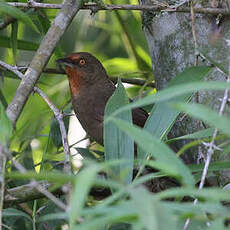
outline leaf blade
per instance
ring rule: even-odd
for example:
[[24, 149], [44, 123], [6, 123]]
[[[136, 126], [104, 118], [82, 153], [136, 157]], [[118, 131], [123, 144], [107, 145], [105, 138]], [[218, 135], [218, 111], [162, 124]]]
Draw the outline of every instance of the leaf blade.
[[0, 14], [7, 14], [21, 21], [27, 25], [31, 28], [38, 33], [40, 33], [36, 26], [28, 15], [19, 9], [8, 4], [3, 2], [0, 2]]
[[[168, 103], [177, 102], [177, 101], [181, 102], [185, 102], [189, 100], [192, 95], [192, 92], [186, 94], [178, 96], [178, 97], [171, 99], [164, 103], [156, 103], [153, 107], [147, 120], [145, 124], [144, 129], [148, 131], [157, 137], [160, 137], [161, 139], [165, 138], [168, 133], [170, 129], [173, 125], [180, 112], [173, 108], [169, 106], [168, 107]], [[202, 80], [208, 73], [209, 72], [209, 68], [199, 67], [195, 67], [197, 68], [190, 68], [186, 69], [181, 73], [177, 75], [168, 83], [167, 88], [179, 85], [183, 83], [188, 83], [188, 84], [193, 82]]]
[[12, 134], [13, 130], [12, 124], [7, 115], [5, 111], [4, 107], [0, 101], [0, 141], [4, 146], [8, 144], [7, 143]]
[[172, 150], [157, 138], [153, 136], [148, 132], [140, 128], [118, 119], [110, 118], [118, 127], [132, 137], [137, 144], [143, 150], [149, 154], [153, 156], [157, 164], [156, 165], [161, 171], [180, 179], [183, 184], [187, 186], [194, 186], [194, 179], [191, 173], [187, 167], [183, 163], [175, 154]]
[[178, 110], [183, 111], [194, 117], [198, 119], [200, 119], [206, 122], [210, 125], [215, 127], [222, 131], [223, 133], [229, 136], [230, 136], [230, 128], [229, 130], [230, 124], [230, 120], [223, 116], [219, 116], [219, 114], [203, 105], [199, 104], [192, 104], [178, 103], [174, 105]]
[[[127, 135], [119, 129], [111, 122], [105, 122], [104, 125], [104, 140], [105, 156], [105, 160], [108, 161], [114, 159], [119, 159], [124, 160], [118, 165], [112, 167], [113, 173], [112, 171], [112, 176], [121, 181], [125, 183], [131, 183], [132, 179], [133, 168], [134, 156], [134, 144], [132, 139]], [[118, 86], [114, 93], [110, 98], [106, 105], [105, 112], [105, 117], [107, 117], [117, 110], [120, 106], [128, 104], [129, 100], [126, 94], [125, 89], [122, 84], [120, 80], [118, 82]], [[131, 109], [125, 112], [118, 115], [118, 117], [131, 123], [132, 119]]]

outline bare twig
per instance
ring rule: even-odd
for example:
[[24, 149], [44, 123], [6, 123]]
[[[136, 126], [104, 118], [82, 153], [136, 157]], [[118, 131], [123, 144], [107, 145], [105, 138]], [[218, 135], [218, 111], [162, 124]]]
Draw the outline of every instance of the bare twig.
[[[27, 184], [12, 188], [11, 189], [7, 189], [5, 196], [4, 203], [4, 205], [9, 206], [11, 206], [15, 204], [23, 203], [36, 199], [44, 198], [44, 194], [40, 192], [30, 183], [28, 184]], [[43, 189], [48, 190], [51, 188], [52, 188], [52, 184], [47, 182], [37, 182]], [[61, 189], [57, 189], [54, 191], [52, 191], [52, 194], [59, 194], [57, 195], [63, 194], [63, 191]]]
[[26, 3], [18, 2], [8, 2], [8, 4], [15, 7], [30, 8], [37, 8], [54, 9], [61, 9], [63, 5], [64, 4], [57, 4], [45, 3], [41, 3], [33, 1], [30, 1]]
[[[62, 209], [67, 210], [67, 208], [65, 204], [54, 196], [54, 195], [45, 189], [44, 186], [41, 186], [40, 183], [37, 182], [33, 180], [32, 179], [31, 186], [35, 187], [38, 191], [51, 200], [59, 207]], [[13, 159], [9, 150], [4, 147], [0, 144], [0, 152], [1, 156], [3, 155], [5, 159], [4, 161], [6, 164], [6, 157], [8, 156], [15, 167], [22, 173], [26, 173], [26, 169], [19, 163]], [[2, 174], [1, 177], [2, 177], [1, 186], [1, 195], [0, 199], [1, 203], [0, 216], [0, 224], [1, 222], [2, 220], [2, 211], [4, 200], [4, 189], [5, 191], [4, 182], [4, 174]], [[0, 225], [0, 230], [2, 225], [1, 223]], [[5, 163], [4, 166], [5, 168]]]
[[[189, 13], [190, 11], [190, 7], [185, 7], [178, 5], [168, 7], [168, 5], [162, 5], [160, 6], [156, 4], [148, 5], [130, 5], [126, 4], [120, 5], [105, 5], [103, 6], [95, 4], [86, 4], [82, 6], [81, 7], [82, 10], [90, 10], [93, 12], [95, 12], [103, 10], [110, 10], [108, 11], [117, 10], [128, 10], [149, 11], [154, 11], [158, 12], [161, 11], [180, 12]], [[8, 4], [16, 7], [31, 8], [35, 8], [56, 9], [61, 9], [63, 5], [61, 4], [39, 3], [35, 2], [31, 4], [27, 3], [15, 2], [8, 2]], [[212, 8], [194, 7], [194, 11], [195, 13], [206, 14], [218, 15], [219, 14], [226, 15], [230, 15], [230, 11], [228, 9]], [[188, 1], [184, 1], [182, 5], [184, 5]]]
[[[191, 13], [192, 25], [192, 32], [194, 43], [194, 50], [195, 48], [194, 57], [195, 55], [194, 60], [195, 58], [194, 62], [194, 66], [197, 66], [198, 64], [198, 59], [200, 55], [198, 48], [198, 42], [196, 30], [195, 21], [194, 5], [194, 1], [192, 0], [190, 2]], [[195, 95], [195, 99], [196, 103], [199, 103], [199, 92], [196, 92]], [[201, 154], [202, 156], [202, 149], [200, 145], [198, 147], [198, 159]], [[201, 128], [201, 121], [197, 121], [197, 130], [200, 130]]]
[[42, 41], [39, 48], [31, 62], [29, 67], [26, 72], [25, 75], [16, 91], [13, 99], [7, 109], [7, 114], [15, 127], [16, 122], [19, 117], [26, 102], [35, 85], [39, 78], [42, 71], [49, 59], [52, 53], [58, 42], [75, 15], [79, 10], [81, 1], [73, 0], [65, 0], [63, 5], [57, 16]]
[[[35, 187], [38, 191], [55, 203], [58, 207], [66, 211], [67, 211], [67, 207], [62, 201], [57, 198], [51, 193], [48, 191], [36, 181], [34, 180], [31, 181], [31, 186]], [[13, 159], [9, 151], [8, 152], [8, 156], [15, 167], [19, 171], [22, 173], [26, 173], [26, 169], [19, 163]]]
[[0, 60], [0, 67], [1, 67], [13, 73], [19, 77], [21, 79], [25, 78], [24, 77], [23, 73], [20, 72], [17, 67], [12, 66]]
[[65, 159], [64, 170], [65, 172], [71, 174], [72, 171], [71, 166], [70, 152], [68, 142], [67, 135], [63, 119], [63, 113], [60, 112], [57, 108], [50, 100], [38, 87], [34, 87], [34, 91], [38, 93], [48, 105], [53, 112], [59, 124], [62, 140], [65, 155]]
[[[40, 199], [45, 197], [45, 195], [37, 190], [31, 183], [23, 185], [17, 187], [11, 188], [6, 191], [4, 202], [5, 207], [11, 207], [12, 205], [24, 203], [30, 201], [37, 199]], [[102, 189], [102, 188], [98, 190], [98, 186], [94, 186], [96, 187], [91, 188], [90, 195], [91, 195], [97, 199], [101, 199], [105, 198], [111, 194], [110, 190], [107, 188]], [[53, 184], [46, 182], [36, 182], [46, 190], [48, 190], [52, 189], [53, 185]], [[60, 188], [52, 191], [52, 194], [60, 195], [64, 195], [64, 192]]]
[[[60, 208], [66, 211], [67, 211], [67, 207], [61, 200], [57, 198], [51, 193], [47, 190], [46, 190], [44, 186], [41, 185], [41, 184], [34, 180], [31, 181], [31, 186], [35, 188], [41, 193], [52, 201]], [[16, 169], [17, 169], [22, 173], [26, 173], [26, 170], [21, 164], [14, 160], [12, 159], [14, 158], [10, 157], [12, 162]]]
[[196, 31], [195, 24], [195, 18], [194, 9], [194, 5], [193, 1], [190, 2], [191, 6], [190, 7], [191, 11], [192, 27], [192, 33], [194, 42], [195, 50], [195, 61], [194, 65], [197, 66], [198, 62], [198, 55], [199, 57], [198, 49], [198, 43]]

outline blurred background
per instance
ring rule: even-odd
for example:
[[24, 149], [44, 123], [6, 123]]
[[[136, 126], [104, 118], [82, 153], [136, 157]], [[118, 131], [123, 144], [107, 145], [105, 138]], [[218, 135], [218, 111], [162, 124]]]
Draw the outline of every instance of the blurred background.
[[[141, 13], [138, 11], [100, 11], [95, 14], [87, 10], [81, 10], [77, 15], [59, 43], [46, 68], [51, 68], [51, 73], [43, 73], [39, 80], [38, 85], [48, 96], [60, 110], [62, 110], [67, 114], [72, 114], [68, 82], [66, 75], [55, 73], [57, 68], [55, 60], [73, 52], [85, 51], [91, 53], [101, 61], [106, 69], [109, 76], [113, 77], [130, 78], [137, 78], [145, 80], [146, 84], [141, 86], [130, 84], [126, 85], [128, 94], [130, 98], [136, 98], [154, 92], [154, 88], [146, 87], [147, 82], [148, 83], [153, 81], [152, 67], [151, 60], [148, 53], [148, 49], [141, 23]], [[31, 95], [17, 123], [17, 130], [10, 148], [15, 151], [15, 156], [19, 156], [27, 168], [33, 168], [33, 162], [36, 164], [41, 162], [58, 161], [63, 159], [62, 145], [59, 132], [59, 127], [53, 116], [52, 112], [40, 96], [36, 94]], [[4, 22], [10, 16], [1, 17], [0, 22], [0, 59], [9, 64], [24, 67], [28, 66], [42, 39], [59, 10], [51, 9], [40, 9], [35, 11], [31, 9], [27, 11], [31, 18], [38, 28], [40, 33], [33, 30], [22, 22], [16, 22], [7, 26], [2, 26]], [[6, 105], [10, 102], [20, 81], [18, 78], [10, 73], [1, 70], [0, 87], [1, 99], [4, 100]], [[66, 116], [66, 127], [70, 126], [69, 139], [70, 145], [82, 139], [85, 135], [80, 126], [76, 124], [76, 120], [75, 116]], [[138, 0], [121, 0], [117, 1], [107, 0], [105, 4], [138, 4]], [[77, 144], [82, 147], [89, 145], [89, 141]], [[102, 150], [102, 147], [92, 145], [89, 147]], [[50, 167], [50, 164], [44, 164], [43, 167]], [[61, 1], [52, 1], [52, 3], [61, 3]], [[29, 160], [32, 156], [33, 161]], [[71, 118], [69, 126], [69, 117]], [[37, 169], [41, 166], [39, 163]]]

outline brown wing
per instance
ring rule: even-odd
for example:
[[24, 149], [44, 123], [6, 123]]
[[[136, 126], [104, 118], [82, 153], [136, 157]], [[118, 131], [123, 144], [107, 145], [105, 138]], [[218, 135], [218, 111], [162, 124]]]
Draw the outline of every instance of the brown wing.
[[140, 108], [136, 108], [132, 110], [133, 123], [138, 126], [143, 127], [144, 127], [144, 125], [148, 117], [148, 114], [144, 109]]
[[[132, 110], [132, 113], [133, 123], [138, 126], [143, 127], [144, 127], [144, 125], [148, 117], [148, 114], [144, 109], [140, 108], [136, 108]], [[103, 122], [104, 118], [104, 110], [105, 106], [98, 106], [94, 108], [95, 112], [95, 119], [99, 121], [99, 122]]]

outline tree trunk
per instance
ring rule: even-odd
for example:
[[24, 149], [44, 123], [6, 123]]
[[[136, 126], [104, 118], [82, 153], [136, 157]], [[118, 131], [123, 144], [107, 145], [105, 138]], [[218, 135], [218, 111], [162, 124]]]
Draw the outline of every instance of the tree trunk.
[[[158, 90], [163, 88], [167, 85], [168, 81], [178, 73], [184, 70], [185, 67], [193, 66], [196, 58], [194, 41], [192, 31], [192, 21], [190, 13], [172, 13], [166, 12], [156, 13], [147, 11], [143, 11], [142, 16], [144, 30], [149, 48], [154, 70], [156, 86]], [[230, 20], [226, 18], [222, 18], [219, 28], [215, 24], [215, 16], [202, 14], [195, 14], [195, 29], [199, 51], [206, 56], [206, 55], [216, 62], [220, 63], [227, 71], [229, 67], [230, 55], [229, 57], [230, 49], [227, 40], [230, 36]], [[204, 127], [201, 123], [186, 116], [182, 121], [178, 119], [170, 134], [171, 137], [180, 136], [196, 131]], [[220, 106], [220, 98], [223, 98], [223, 92], [212, 91], [210, 92], [204, 91], [206, 92], [199, 92], [197, 99], [194, 95], [194, 100], [207, 105], [212, 108], [218, 111]], [[191, 149], [184, 156], [186, 163], [197, 162], [199, 155], [197, 150]], [[207, 80], [226, 80], [226, 75], [217, 70], [215, 70], [209, 75]], [[183, 141], [172, 147], [175, 150], [179, 149], [187, 142]], [[206, 60], [202, 61], [200, 57], [197, 65], [207, 65], [211, 63]], [[152, 0], [140, 0], [140, 4], [151, 4]]]

